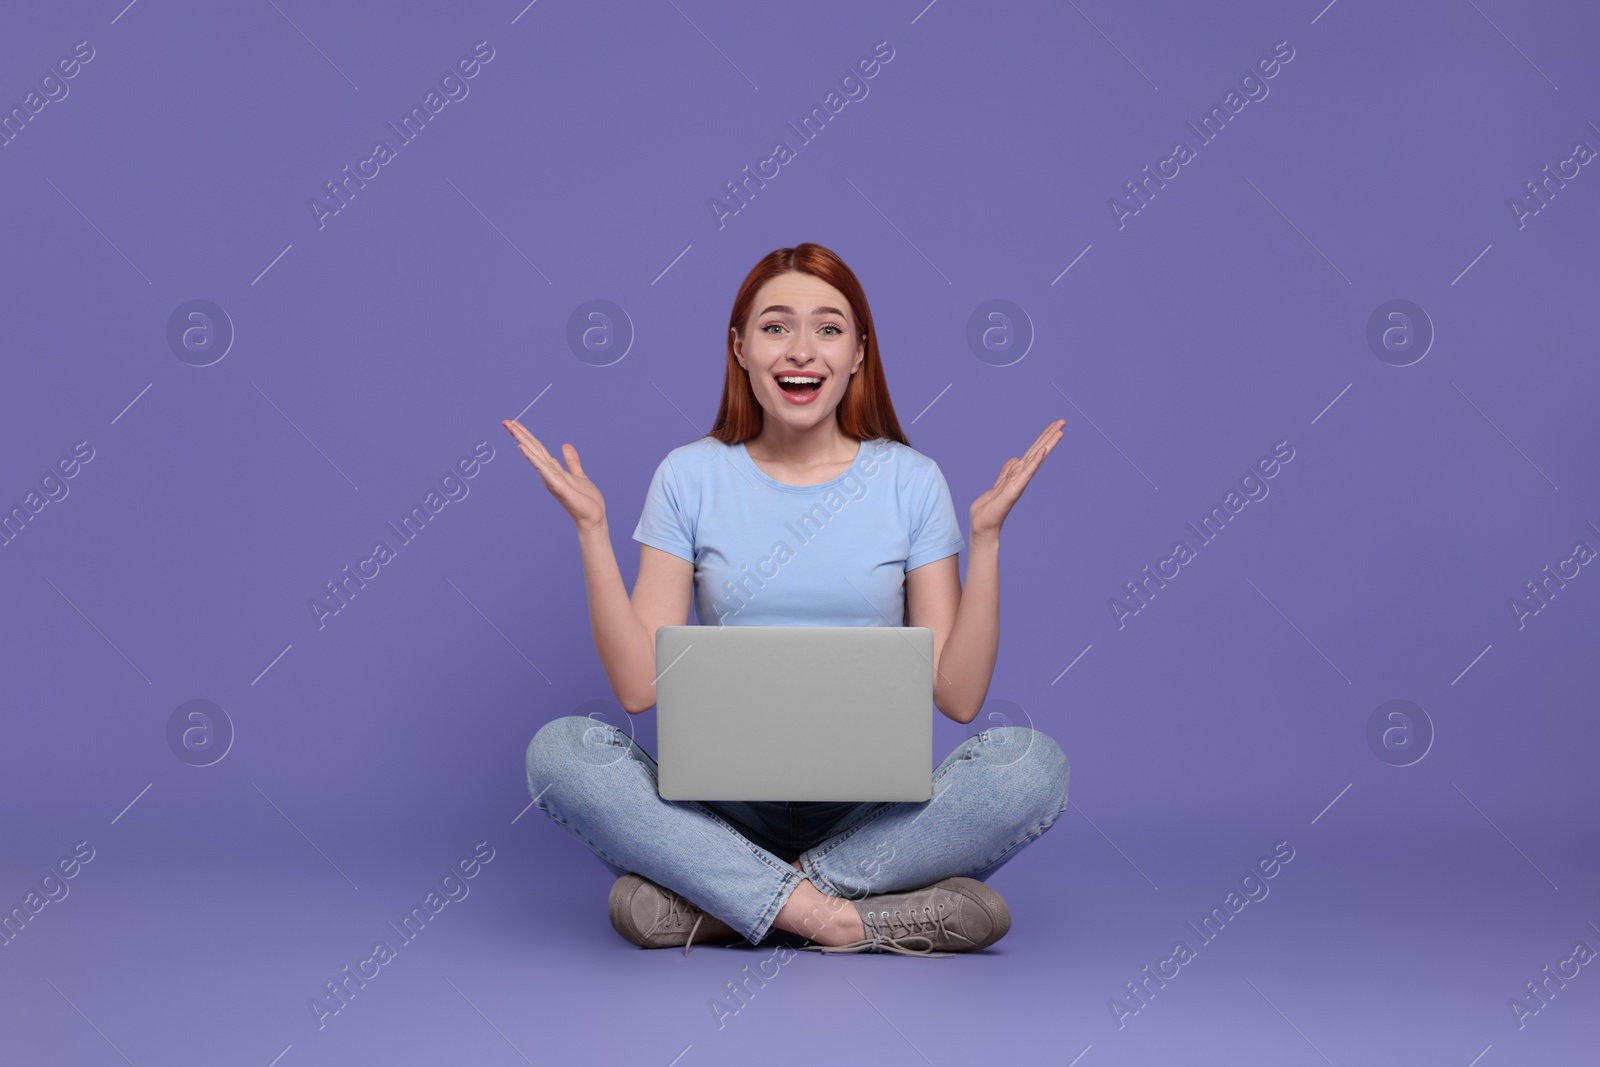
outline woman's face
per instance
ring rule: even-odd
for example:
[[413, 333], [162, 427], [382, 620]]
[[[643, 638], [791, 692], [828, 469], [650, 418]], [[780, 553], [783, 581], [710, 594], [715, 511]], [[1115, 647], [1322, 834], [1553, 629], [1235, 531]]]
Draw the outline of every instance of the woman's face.
[[[734, 353], [748, 373], [755, 396], [767, 415], [797, 429], [808, 428], [833, 417], [852, 376], [864, 360], [864, 341], [856, 342], [857, 329], [844, 294], [813, 275], [792, 271], [769, 280], [757, 292], [743, 338], [734, 332]], [[792, 377], [818, 380], [816, 387], [802, 382], [785, 387], [780, 379]]]

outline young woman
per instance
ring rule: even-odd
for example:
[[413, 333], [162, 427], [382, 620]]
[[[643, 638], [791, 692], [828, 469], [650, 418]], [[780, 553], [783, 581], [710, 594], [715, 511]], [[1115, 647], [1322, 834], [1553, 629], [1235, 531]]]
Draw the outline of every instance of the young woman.
[[[520, 422], [504, 422], [548, 489], [576, 522], [593, 634], [603, 667], [623, 709], [635, 715], [655, 705], [655, 632], [662, 625], [685, 625], [692, 596], [702, 625], [906, 625], [933, 630], [934, 703], [949, 719], [968, 724], [977, 716], [990, 684], [998, 646], [999, 536], [1002, 522], [1062, 433], [1063, 419], [1048, 425], [1021, 457], [1006, 460], [994, 485], [972, 504], [966, 591], [956, 566], [963, 542], [946, 482], [934, 461], [909, 447], [890, 402], [868, 303], [855, 274], [829, 250], [807, 242], [766, 255], [745, 278], [732, 308], [724, 390], [716, 424], [705, 437], [671, 451], [655, 471], [634, 539], [641, 542], [640, 568], [630, 601], [615, 560], [603, 500], [571, 444], [562, 445], [565, 469]], [[542, 726], [526, 751], [527, 780], [536, 804], [619, 876], [609, 900], [613, 926], [625, 939], [648, 948], [739, 938], [756, 945], [774, 928], [797, 935], [821, 950], [935, 954], [984, 948], [1008, 932], [1010, 913], [985, 880], [1055, 822], [1067, 803], [1068, 764], [1055, 741], [1030, 727], [1004, 726], [982, 731], [959, 745], [934, 772], [932, 800], [906, 803], [676, 802], [658, 797], [655, 762], [622, 731], [586, 717], [566, 715]]]

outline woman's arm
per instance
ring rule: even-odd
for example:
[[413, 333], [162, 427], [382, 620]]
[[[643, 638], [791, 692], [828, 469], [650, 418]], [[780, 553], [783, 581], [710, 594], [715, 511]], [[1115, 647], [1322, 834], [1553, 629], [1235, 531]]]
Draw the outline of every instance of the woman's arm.
[[934, 703], [944, 715], [962, 724], [973, 721], [984, 703], [996, 663], [999, 631], [998, 531], [992, 534], [981, 532], [973, 534], [969, 548], [966, 587], [963, 591], [958, 568], [958, 556], [952, 555], [906, 573], [907, 625], [929, 627], [934, 633]]
[[617, 564], [607, 525], [603, 521], [597, 526], [580, 527], [578, 531], [592, 636], [604, 670], [620, 705], [631, 714], [640, 711], [654, 702], [641, 703], [653, 690], [654, 658], [653, 635], [647, 634], [643, 623], [634, 612]]
[[655, 706], [655, 634], [661, 625], [684, 625], [687, 621], [693, 581], [693, 563], [649, 545], [641, 545], [641, 561], [632, 599], [627, 595], [614, 554], [608, 527], [603, 523], [598, 527], [581, 527], [579, 533], [592, 634], [604, 670], [620, 705], [633, 715]]
[[519, 420], [502, 420], [546, 486], [574, 520], [579, 538], [593, 638], [607, 677], [620, 704], [630, 713], [642, 712], [655, 704], [654, 635], [661, 625], [686, 623], [692, 594], [693, 563], [645, 544], [632, 601], [625, 590], [610, 539], [602, 494], [584, 472], [576, 449], [570, 444], [561, 445], [566, 469]]
[[969, 511], [969, 552], [965, 591], [962, 587], [955, 555], [906, 573], [907, 625], [928, 627], [934, 631], [935, 653], [934, 701], [940, 711], [956, 721], [967, 724], [976, 717], [986, 697], [996, 662], [999, 633], [999, 536], [1002, 523], [1043, 460], [1061, 438], [1064, 419], [1048, 425], [1021, 458], [1012, 457], [1003, 466], [994, 486], [974, 501]]

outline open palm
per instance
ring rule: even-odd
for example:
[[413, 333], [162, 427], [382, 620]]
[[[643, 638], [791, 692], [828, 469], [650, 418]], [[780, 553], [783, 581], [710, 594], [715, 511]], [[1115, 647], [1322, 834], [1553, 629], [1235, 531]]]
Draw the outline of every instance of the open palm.
[[601, 493], [584, 472], [576, 448], [570, 444], [562, 445], [562, 454], [568, 465], [565, 469], [523, 424], [516, 420], [501, 420], [516, 441], [520, 450], [535, 468], [546, 487], [573, 519], [580, 528], [601, 526], [605, 520], [605, 505]]
[[1004, 464], [994, 485], [974, 501], [969, 511], [969, 528], [972, 535], [986, 534], [998, 534], [1004, 520], [1039, 466], [1062, 436], [1065, 419], [1050, 423], [1040, 434], [1022, 457], [1012, 457]]

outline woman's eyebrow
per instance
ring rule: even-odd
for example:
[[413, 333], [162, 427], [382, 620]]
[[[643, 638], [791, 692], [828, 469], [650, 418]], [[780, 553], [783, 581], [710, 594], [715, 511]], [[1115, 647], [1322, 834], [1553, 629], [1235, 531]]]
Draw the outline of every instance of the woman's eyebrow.
[[[772, 312], [776, 312], [792, 315], [796, 314], [794, 308], [786, 305], [771, 305], [759, 312], [760, 316]], [[820, 306], [812, 309], [812, 315], [825, 315], [829, 314], [844, 317], [844, 312], [837, 308], [829, 306]]]

